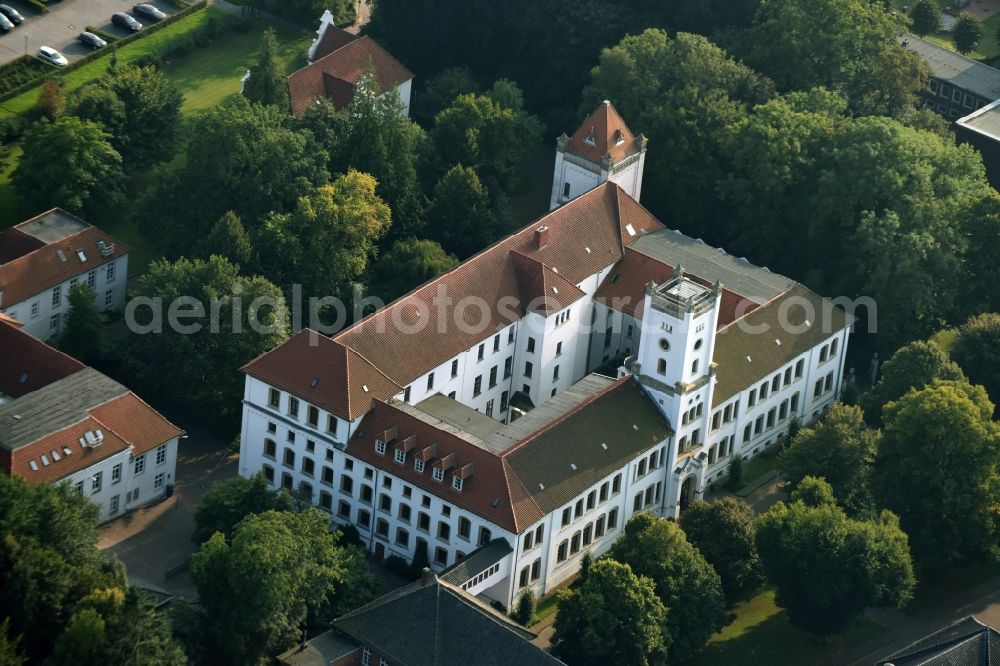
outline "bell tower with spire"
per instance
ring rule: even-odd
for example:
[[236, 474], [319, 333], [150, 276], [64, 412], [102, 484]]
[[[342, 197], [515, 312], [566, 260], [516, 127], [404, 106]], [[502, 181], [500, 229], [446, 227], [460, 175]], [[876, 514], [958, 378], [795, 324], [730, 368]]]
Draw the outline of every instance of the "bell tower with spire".
[[609, 180], [618, 184], [630, 196], [638, 202], [640, 195], [647, 140], [643, 135], [633, 135], [621, 117], [608, 100], [604, 100], [583, 122], [570, 138], [565, 133], [557, 139], [556, 155], [550, 204], [552, 210], [565, 203]]

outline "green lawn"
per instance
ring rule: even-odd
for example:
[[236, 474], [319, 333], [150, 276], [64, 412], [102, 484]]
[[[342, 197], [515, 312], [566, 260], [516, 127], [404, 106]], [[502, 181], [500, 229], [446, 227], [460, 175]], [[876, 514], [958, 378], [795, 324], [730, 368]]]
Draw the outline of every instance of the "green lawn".
[[743, 485], [737, 493], [746, 490], [763, 476], [768, 473], [778, 468], [778, 457], [774, 454], [765, 454], [754, 459], [744, 466], [743, 475]]
[[881, 626], [865, 618], [846, 632], [820, 640], [789, 625], [785, 611], [775, 606], [775, 590], [767, 590], [744, 602], [730, 609], [733, 621], [710, 639], [708, 645], [692, 662], [695, 666], [769, 666], [780, 663], [784, 666], [810, 665], [867, 640], [882, 630]]
[[[227, 97], [239, 92], [241, 78], [258, 50], [262, 33], [267, 26], [261, 21], [255, 20], [250, 31], [243, 33], [236, 32], [230, 33], [217, 40], [209, 47], [193, 50], [181, 59], [167, 64], [164, 68], [167, 77], [176, 83], [184, 95], [183, 112], [187, 114], [215, 106]], [[310, 35], [283, 28], [276, 31], [280, 48], [279, 52], [286, 73], [290, 73], [307, 63], [305, 58], [310, 42]]]

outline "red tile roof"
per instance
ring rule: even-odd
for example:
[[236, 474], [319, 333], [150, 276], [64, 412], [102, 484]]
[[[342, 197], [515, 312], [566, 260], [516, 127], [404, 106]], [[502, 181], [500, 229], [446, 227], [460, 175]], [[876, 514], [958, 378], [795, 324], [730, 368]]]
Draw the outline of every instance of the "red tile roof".
[[20, 330], [20, 324], [11, 322], [5, 316], [0, 322], [0, 369], [0, 392], [13, 398], [17, 398], [81, 370], [87, 367], [75, 359], [55, 349], [44, 342]]
[[[504, 458], [451, 433], [440, 429], [392, 404], [377, 399], [346, 447], [348, 453], [375, 466], [389, 470], [400, 479], [438, 495], [443, 496], [456, 505], [516, 533], [540, 519], [543, 515]], [[420, 451], [433, 445], [437, 451], [423, 473], [418, 473], [413, 467], [413, 454], [407, 455], [405, 464], [394, 463], [395, 447], [411, 436], [415, 436], [415, 450]], [[474, 465], [474, 474], [465, 481], [461, 492], [451, 486], [451, 473], [470, 463]], [[435, 463], [453, 456], [453, 466], [441, 482], [433, 480], [431, 471]], [[397, 436], [388, 442], [385, 455], [375, 451], [375, 438], [394, 428]]]
[[[16, 259], [0, 265], [0, 289], [3, 293], [2, 300], [3, 307], [9, 307], [66, 281], [73, 277], [97, 268], [127, 253], [130, 248], [96, 227], [90, 226], [82, 231], [55, 242], [47, 244]], [[97, 247], [97, 241], [103, 241], [108, 247], [115, 246], [110, 256], [102, 256]], [[80, 262], [76, 250], [83, 250], [86, 261]], [[59, 258], [58, 251], [62, 251], [65, 261]]]
[[[643, 305], [646, 286], [650, 280], [660, 284], [673, 277], [674, 267], [628, 247], [625, 257], [610, 270], [607, 277], [595, 293], [594, 300], [641, 321], [643, 316]], [[728, 289], [723, 287], [720, 300], [719, 315], [716, 331], [758, 308], [758, 304]], [[712, 282], [685, 270], [685, 276], [706, 287], [712, 287]]]
[[[88, 467], [126, 449], [128, 445], [121, 437], [103, 427], [101, 423], [92, 418], [87, 418], [71, 426], [12, 452], [12, 459], [9, 467], [5, 467], [4, 471], [12, 475], [17, 475], [34, 484], [56, 481]], [[98, 447], [81, 447], [79, 440], [88, 430], [92, 432], [101, 429], [105, 437]], [[49, 458], [49, 465], [44, 465], [40, 457], [44, 454]], [[53, 462], [52, 453], [54, 449], [61, 459]], [[38, 470], [33, 470], [30, 465], [31, 460], [35, 462]], [[64, 445], [71, 451], [67, 456], [63, 449]]]
[[0, 234], [0, 264], [6, 263], [23, 256], [33, 251], [45, 246], [45, 242], [20, 230], [15, 227], [13, 227]]
[[182, 434], [182, 430], [168, 421], [134, 393], [131, 392], [94, 408], [90, 412], [94, 419], [105, 426], [105, 431], [111, 431], [128, 444], [134, 447], [134, 453], [140, 455]]
[[352, 420], [370, 410], [373, 398], [386, 399], [404, 390], [358, 353], [323, 335], [311, 330], [303, 330], [279, 347], [258, 357], [242, 368], [245, 373], [298, 396], [304, 400], [348, 420]]
[[[493, 245], [454, 268], [336, 335], [333, 340], [309, 344], [300, 335], [244, 366], [244, 372], [350, 420], [365, 412], [373, 397], [384, 401], [401, 391], [406, 385], [520, 318], [529, 302], [522, 295], [537, 293], [539, 277], [543, 289], [558, 286], [560, 293], [548, 306], [562, 308], [579, 299], [578, 283], [621, 260], [625, 245], [641, 235], [664, 228], [650, 213], [634, 202], [614, 183], [607, 183], [584, 194]], [[532, 263], [545, 269], [533, 280], [520, 277], [517, 266]], [[370, 394], [358, 395], [357, 375], [369, 379]], [[539, 248], [534, 234], [541, 225], [547, 227], [547, 240]], [[489, 313], [465, 305], [479, 301], [490, 306]], [[355, 378], [346, 375], [348, 349]], [[318, 391], [309, 388], [312, 377], [319, 377]], [[348, 397], [345, 386], [355, 393]]]
[[510, 256], [516, 275], [522, 307], [533, 312], [546, 316], [563, 309], [586, 296], [584, 292], [550, 267], [546, 267], [543, 263], [518, 251], [511, 251]]
[[599, 105], [591, 115], [585, 119], [571, 137], [567, 148], [568, 152], [600, 164], [606, 155], [610, 155], [613, 162], [617, 162], [640, 151], [641, 145], [609, 101], [605, 101]]
[[357, 36], [329, 23], [320, 40], [313, 55], [313, 61], [319, 60], [358, 38]]
[[288, 76], [289, 98], [292, 112], [298, 114], [313, 100], [327, 95], [338, 109], [347, 106], [353, 96], [353, 90], [361, 76], [367, 72], [369, 67], [373, 68], [381, 91], [387, 90], [413, 78], [413, 73], [404, 66], [370, 37], [364, 36], [351, 41]]

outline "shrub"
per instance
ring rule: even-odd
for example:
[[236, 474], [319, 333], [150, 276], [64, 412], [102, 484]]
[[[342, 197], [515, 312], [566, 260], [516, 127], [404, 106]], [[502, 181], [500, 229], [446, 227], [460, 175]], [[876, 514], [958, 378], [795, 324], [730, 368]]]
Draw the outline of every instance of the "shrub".
[[510, 617], [523, 626], [528, 626], [533, 620], [535, 613], [535, 597], [534, 592], [530, 589], [526, 589], [521, 592], [516, 601]]
[[28, 82], [35, 81], [54, 71], [54, 67], [31, 56], [22, 56], [0, 67], [0, 94], [4, 93]]
[[89, 25], [85, 26], [85, 30], [94, 34], [106, 41], [110, 45], [120, 41], [122, 39], [117, 35], [104, 31], [94, 26]]
[[744, 471], [743, 464], [743, 459], [737, 455], [732, 458], [728, 468], [728, 479], [726, 483], [727, 487], [733, 490], [740, 488], [743, 484]]
[[47, 14], [49, 10], [45, 3], [40, 0], [24, 0], [30, 7], [40, 14]]
[[391, 555], [384, 560], [383, 565], [387, 571], [408, 580], [414, 580], [412, 569], [409, 564], [404, 558], [395, 555]]

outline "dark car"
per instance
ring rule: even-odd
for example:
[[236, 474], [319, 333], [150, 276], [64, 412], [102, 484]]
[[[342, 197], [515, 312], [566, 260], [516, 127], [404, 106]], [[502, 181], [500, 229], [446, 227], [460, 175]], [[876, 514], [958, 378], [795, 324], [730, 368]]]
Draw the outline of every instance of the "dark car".
[[0, 14], [0, 31], [5, 33], [10, 32], [14, 28], [14, 24], [4, 15]]
[[143, 17], [154, 21], [158, 21], [166, 18], [166, 14], [151, 4], [144, 3], [135, 5], [133, 9], [134, 13]]
[[93, 49], [101, 48], [107, 45], [107, 42], [103, 39], [95, 34], [90, 32], [83, 32], [77, 37], [80, 43]]
[[141, 23], [131, 16], [122, 12], [118, 12], [113, 15], [111, 20], [112, 24], [126, 30], [133, 32], [138, 32], [142, 27]]
[[15, 25], [20, 25], [24, 20], [23, 16], [18, 13], [15, 9], [5, 4], [0, 4], [0, 14], [4, 15], [9, 21]]

